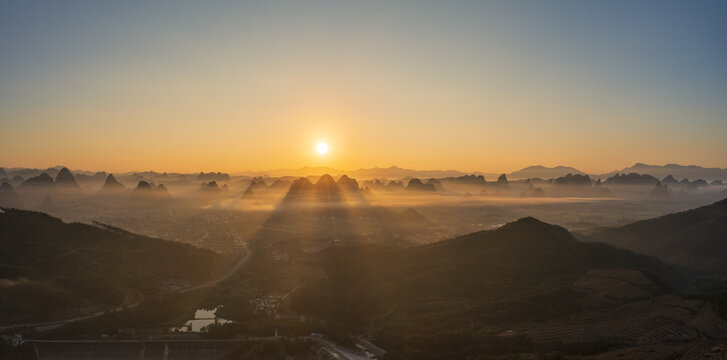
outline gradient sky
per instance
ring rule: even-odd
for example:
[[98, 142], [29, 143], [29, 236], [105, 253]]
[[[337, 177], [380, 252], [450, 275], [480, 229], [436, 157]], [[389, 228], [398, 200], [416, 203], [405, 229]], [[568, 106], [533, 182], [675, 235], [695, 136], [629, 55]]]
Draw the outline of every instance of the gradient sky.
[[[530, 165], [570, 165], [589, 172], [606, 172], [640, 162], [663, 164], [669, 162], [727, 167], [727, 2], [723, 1], [380, 1], [262, 1], [253, 3], [185, 1], [0, 1], [0, 166], [46, 167], [61, 164], [77, 169], [101, 170], [228, 171], [327, 166], [345, 169], [396, 165], [410, 168], [476, 170], [487, 172], [510, 171]], [[323, 157], [314, 151], [317, 141], [327, 141], [331, 151]]]

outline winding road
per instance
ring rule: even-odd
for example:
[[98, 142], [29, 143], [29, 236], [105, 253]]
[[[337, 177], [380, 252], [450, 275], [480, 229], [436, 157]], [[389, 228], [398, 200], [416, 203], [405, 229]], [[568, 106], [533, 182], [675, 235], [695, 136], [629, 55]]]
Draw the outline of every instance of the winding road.
[[251, 250], [249, 248], [246, 243], [241, 243], [246, 252], [245, 256], [236, 263], [226, 274], [219, 278], [209, 282], [196, 286], [185, 289], [179, 291], [179, 293], [185, 293], [212, 286], [217, 284], [227, 279], [231, 276], [238, 271], [241, 266], [248, 261], [252, 254]]

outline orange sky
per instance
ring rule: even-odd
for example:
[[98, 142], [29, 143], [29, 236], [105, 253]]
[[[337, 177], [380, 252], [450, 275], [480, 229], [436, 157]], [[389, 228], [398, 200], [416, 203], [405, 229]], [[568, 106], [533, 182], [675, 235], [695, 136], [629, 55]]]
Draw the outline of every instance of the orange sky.
[[[172, 7], [134, 2], [88, 7], [56, 4], [57, 9], [5, 4], [0, 25], [0, 166], [46, 167], [62, 164], [71, 168], [119, 172], [137, 170], [180, 171], [235, 171], [324, 166], [346, 169], [396, 166], [420, 169], [456, 169], [464, 171], [507, 172], [534, 164], [572, 166], [589, 173], [602, 173], [639, 163], [678, 163], [727, 168], [727, 105], [725, 25], [707, 11], [691, 14], [691, 8], [640, 12], [633, 16], [628, 2], [555, 6], [521, 11], [519, 4], [478, 4], [426, 2], [392, 4], [387, 2], [333, 3], [315, 1], [304, 4], [228, 4], [214, 9], [197, 4]], [[326, 140], [331, 150], [323, 157], [315, 153], [315, 143]]]

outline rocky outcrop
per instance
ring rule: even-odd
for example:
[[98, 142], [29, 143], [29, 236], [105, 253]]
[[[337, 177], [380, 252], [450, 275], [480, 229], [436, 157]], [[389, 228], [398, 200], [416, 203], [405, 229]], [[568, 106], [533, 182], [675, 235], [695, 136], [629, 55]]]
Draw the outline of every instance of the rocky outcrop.
[[109, 174], [106, 179], [104, 184], [101, 188], [100, 191], [102, 193], [109, 193], [122, 192], [126, 190], [126, 188], [112, 175], [114, 174]]
[[410, 180], [406, 187], [404, 191], [409, 192], [436, 192], [435, 185], [428, 183], [423, 183], [419, 178], [415, 178]]
[[45, 189], [53, 188], [55, 184], [53, 179], [45, 172], [37, 176], [31, 177], [24, 181], [20, 184], [19, 188], [24, 189], [38, 189], [47, 188]]
[[508, 181], [506, 174], [501, 174], [498, 178], [496, 182], [497, 185], [508, 185], [509, 182]]
[[558, 185], [566, 185], [587, 186], [592, 186], [592, 181], [588, 175], [570, 174], [566, 174], [568, 175], [555, 179], [554, 183]]
[[634, 173], [628, 174], [617, 174], [607, 179], [604, 183], [608, 185], [653, 185], [659, 182], [659, 180], [651, 175]]
[[355, 192], [360, 191], [360, 188], [358, 183], [355, 179], [351, 178], [344, 174], [336, 181], [336, 183], [342, 190], [351, 192]]
[[56, 177], [55, 182], [56, 186], [60, 189], [69, 190], [80, 190], [80, 187], [70, 170], [64, 167], [59, 172]]

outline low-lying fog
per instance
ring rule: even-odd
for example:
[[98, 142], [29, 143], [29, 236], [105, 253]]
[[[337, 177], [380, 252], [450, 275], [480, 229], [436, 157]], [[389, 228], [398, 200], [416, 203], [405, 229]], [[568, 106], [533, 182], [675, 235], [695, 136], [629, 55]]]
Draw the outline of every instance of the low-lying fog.
[[382, 242], [394, 245], [403, 245], [434, 241], [474, 231], [489, 229], [524, 216], [531, 216], [578, 231], [622, 224], [708, 204], [727, 196], [726, 185], [683, 181], [666, 184], [654, 180], [631, 184], [620, 178], [602, 181], [578, 176], [544, 180], [540, 179], [508, 180], [503, 176], [494, 181], [472, 175], [455, 178], [427, 179], [372, 179], [361, 181], [344, 176], [334, 178], [327, 175], [303, 178], [287, 177], [251, 177], [216, 175], [201, 179], [191, 175], [105, 176], [86, 177], [77, 182], [69, 173], [56, 179], [41, 177], [4, 185], [0, 205], [43, 211], [68, 221], [105, 223], [150, 236], [186, 242], [220, 251], [239, 249], [239, 243], [257, 237], [278, 238], [284, 235], [301, 240]]

